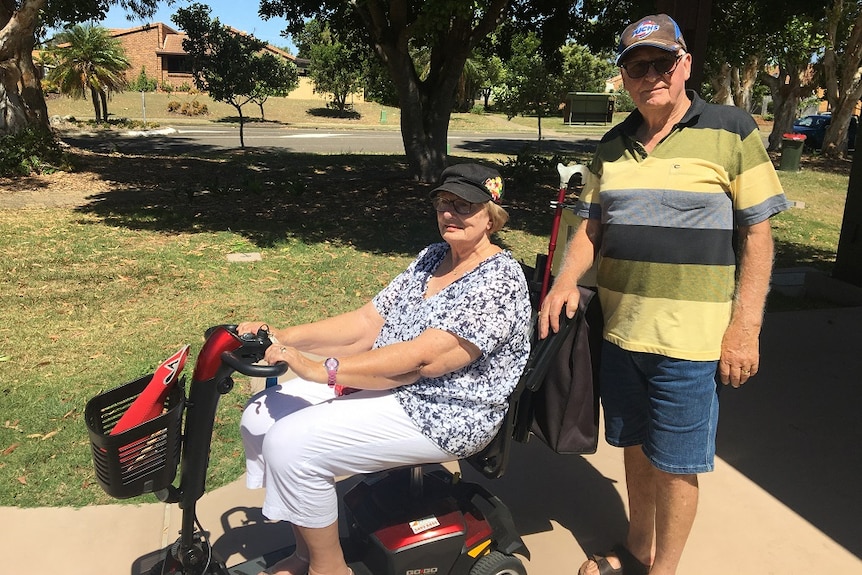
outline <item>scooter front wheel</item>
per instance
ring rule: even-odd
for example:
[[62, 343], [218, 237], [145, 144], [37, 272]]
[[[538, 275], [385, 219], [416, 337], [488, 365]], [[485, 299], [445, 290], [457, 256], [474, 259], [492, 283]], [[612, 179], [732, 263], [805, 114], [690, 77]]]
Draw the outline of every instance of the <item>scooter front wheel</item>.
[[147, 575], [182, 575], [182, 567], [177, 563], [165, 559], [152, 566]]
[[220, 566], [211, 566], [205, 572], [198, 570], [194, 570], [190, 571], [184, 570], [182, 566], [176, 563], [169, 564], [164, 562], [159, 562], [151, 568], [147, 575], [202, 575], [219, 574], [223, 573], [227, 575], [228, 572], [220, 569], [224, 569]]
[[185, 567], [178, 561], [169, 552], [165, 558], [152, 566], [147, 575], [230, 575], [227, 569], [222, 563], [211, 558], [205, 562], [200, 564]]
[[478, 559], [471, 569], [468, 575], [527, 575], [527, 572], [521, 560], [514, 556], [505, 554], [498, 551], [493, 551], [488, 554]]

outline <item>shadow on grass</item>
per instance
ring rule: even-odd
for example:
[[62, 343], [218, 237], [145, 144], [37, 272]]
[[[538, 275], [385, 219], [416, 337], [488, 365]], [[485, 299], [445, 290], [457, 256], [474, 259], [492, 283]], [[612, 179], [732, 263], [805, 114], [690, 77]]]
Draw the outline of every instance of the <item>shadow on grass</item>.
[[[244, 116], [242, 120], [243, 124], [247, 126], [251, 124], [258, 124], [278, 126], [289, 125], [288, 123], [277, 120], [271, 120], [257, 116], [252, 116], [250, 117]], [[212, 123], [217, 124], [239, 124], [240, 120], [239, 116], [227, 116], [212, 120]]]
[[[376, 253], [412, 255], [439, 237], [428, 196], [434, 186], [413, 181], [404, 156], [332, 155], [299, 154], [282, 151], [264, 151], [257, 149], [190, 156], [93, 154], [79, 156], [78, 165], [116, 184], [114, 190], [95, 195], [78, 211], [95, 215], [109, 225], [167, 233], [185, 233], [230, 231], [241, 234], [260, 247], [269, 247], [293, 237], [306, 243], [333, 242]], [[557, 196], [553, 186], [534, 182], [520, 188], [508, 183], [507, 206], [512, 216], [510, 229], [520, 229], [540, 236], [549, 233], [552, 215], [547, 205]], [[474, 160], [452, 158], [453, 162]]]
[[788, 242], [779, 240], [775, 240], [775, 265], [776, 269], [798, 267], [810, 267], [828, 274], [831, 273], [835, 260], [836, 254], [834, 250], [826, 250], [815, 247], [802, 244]]
[[362, 117], [360, 113], [354, 109], [339, 110], [330, 108], [312, 108], [307, 110], [308, 114], [316, 117], [320, 117], [338, 119], [358, 120]]
[[117, 189], [93, 197], [80, 211], [94, 214], [110, 225], [168, 233], [185, 233], [231, 231], [241, 234], [260, 247], [268, 247], [292, 237], [308, 243], [329, 242], [353, 245], [362, 250], [412, 254], [435, 238], [436, 231], [426, 198], [428, 187], [411, 181], [402, 158], [375, 156], [318, 156], [283, 152], [238, 151], [207, 157], [126, 156], [115, 160], [98, 156], [88, 168], [117, 183]]
[[[276, 150], [236, 150], [227, 152], [199, 146], [181, 155], [166, 155], [166, 150], [125, 154], [109, 153], [81, 154], [74, 163], [117, 185], [115, 190], [94, 196], [78, 210], [96, 215], [111, 225], [169, 233], [183, 233], [231, 231], [241, 234], [259, 247], [268, 247], [292, 237], [308, 243], [330, 241], [377, 253], [413, 254], [439, 237], [427, 197], [433, 186], [412, 180], [404, 155], [315, 155]], [[558, 176], [547, 166], [509, 165], [498, 166], [507, 181], [504, 202], [511, 216], [508, 228], [546, 237], [551, 231], [553, 216], [549, 206], [557, 197]], [[835, 254], [806, 245], [776, 242], [777, 267], [810, 266], [829, 273]], [[451, 157], [451, 163], [477, 160]]]
[[534, 136], [520, 136], [503, 139], [475, 137], [477, 138], [463, 140], [460, 145], [463, 149], [478, 153], [507, 154], [514, 155], [521, 154], [525, 149], [537, 153], [570, 155], [584, 157], [590, 155], [595, 151], [597, 141], [585, 138], [545, 138], [539, 143]]

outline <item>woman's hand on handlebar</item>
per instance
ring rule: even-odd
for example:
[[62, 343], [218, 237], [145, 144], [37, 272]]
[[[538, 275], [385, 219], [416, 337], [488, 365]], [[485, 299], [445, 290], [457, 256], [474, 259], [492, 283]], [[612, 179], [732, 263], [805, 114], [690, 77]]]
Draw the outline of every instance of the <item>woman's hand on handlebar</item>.
[[252, 321], [248, 322], [244, 322], [240, 323], [237, 327], [237, 334], [241, 335], [245, 333], [251, 333], [256, 335], [261, 328], [263, 328], [267, 331], [271, 333], [270, 329], [267, 323], [258, 321]]
[[271, 365], [273, 365], [278, 362], [286, 362], [296, 375], [305, 380], [321, 382], [326, 380], [327, 375], [322, 363], [314, 361], [305, 356], [297, 349], [292, 347], [274, 343], [265, 352], [264, 360]]

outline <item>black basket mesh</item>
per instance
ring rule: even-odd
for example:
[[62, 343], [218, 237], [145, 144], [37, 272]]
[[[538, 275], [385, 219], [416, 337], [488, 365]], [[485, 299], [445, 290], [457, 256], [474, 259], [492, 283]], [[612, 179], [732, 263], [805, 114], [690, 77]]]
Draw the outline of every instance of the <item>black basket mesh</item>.
[[170, 485], [175, 477], [180, 455], [182, 417], [185, 401], [182, 381], [171, 390], [165, 402], [165, 409], [161, 415], [126, 431], [113, 436], [109, 434], [118, 421], [151, 380], [152, 373], [94, 397], [86, 404], [85, 419], [89, 433], [97, 481], [108, 494], [116, 498], [123, 499], [160, 490]]

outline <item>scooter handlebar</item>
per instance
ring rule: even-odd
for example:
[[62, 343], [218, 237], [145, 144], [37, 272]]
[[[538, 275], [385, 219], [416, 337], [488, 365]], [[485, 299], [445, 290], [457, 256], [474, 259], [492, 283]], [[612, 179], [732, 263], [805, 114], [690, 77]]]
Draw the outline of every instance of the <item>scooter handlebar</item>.
[[206, 340], [199, 354], [193, 378], [196, 381], [208, 381], [218, 375], [222, 366], [230, 369], [221, 375], [226, 377], [233, 371], [253, 377], [277, 377], [287, 371], [287, 365], [257, 365], [264, 358], [266, 350], [272, 343], [268, 331], [262, 328], [255, 333], [237, 334], [237, 325], [218, 325], [206, 330]]
[[224, 351], [221, 354], [221, 361], [241, 374], [252, 377], [259, 377], [263, 378], [272, 377], [279, 377], [288, 371], [288, 364], [283, 361], [270, 365], [251, 364], [245, 359], [238, 356], [230, 351]]

